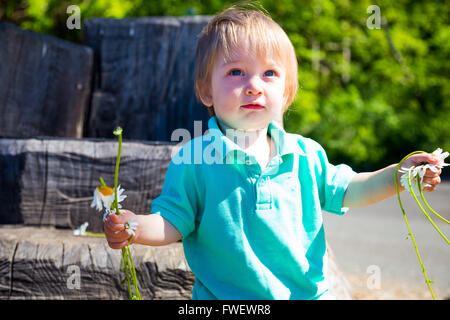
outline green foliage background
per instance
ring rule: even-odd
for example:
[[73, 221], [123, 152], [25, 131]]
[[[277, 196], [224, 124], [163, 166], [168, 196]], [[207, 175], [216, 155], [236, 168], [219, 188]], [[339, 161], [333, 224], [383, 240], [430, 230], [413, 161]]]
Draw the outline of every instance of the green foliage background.
[[[262, 1], [260, 3], [287, 32], [295, 47], [299, 63], [299, 77], [300, 89], [294, 102], [285, 116], [286, 130], [311, 137], [323, 145], [331, 161], [335, 163], [345, 162], [360, 170], [372, 170], [398, 161], [409, 152], [416, 150], [433, 151], [437, 146], [450, 151], [450, 85], [448, 79], [450, 72], [450, 32], [449, 19], [450, 3], [446, 1], [374, 1], [325, 0], [317, 1], [295, 0]], [[50, 0], [0, 1], [0, 18], [34, 31], [51, 34], [71, 41], [82, 43], [82, 30], [68, 30], [65, 23], [69, 15], [65, 9], [74, 3], [80, 7], [82, 20], [91, 17], [106, 17], [117, 18], [150, 16], [213, 15], [235, 1], [205, 0], [162, 0], [156, 1], [134, 0], [106, 0], [62, 1]], [[365, 23], [372, 13], [366, 9], [373, 4], [379, 5], [384, 22], [380, 29], [369, 29]]]

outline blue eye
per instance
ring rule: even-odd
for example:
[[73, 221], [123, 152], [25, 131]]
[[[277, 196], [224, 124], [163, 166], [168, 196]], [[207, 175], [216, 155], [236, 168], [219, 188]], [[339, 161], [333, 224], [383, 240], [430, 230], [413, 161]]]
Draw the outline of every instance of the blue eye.
[[234, 69], [230, 71], [229, 74], [233, 76], [239, 76], [243, 75], [243, 72], [241, 70], [237, 69]]
[[275, 76], [275, 71], [271, 70], [269, 70], [264, 73], [265, 76], [269, 76], [270, 77]]

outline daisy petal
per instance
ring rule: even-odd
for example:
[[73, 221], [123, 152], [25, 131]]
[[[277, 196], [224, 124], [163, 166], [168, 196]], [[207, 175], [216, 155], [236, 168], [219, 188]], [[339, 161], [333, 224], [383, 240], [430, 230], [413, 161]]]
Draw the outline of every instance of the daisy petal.
[[106, 209], [105, 213], [103, 215], [103, 222], [105, 222], [108, 216], [108, 215], [112, 213], [109, 209]]
[[125, 229], [129, 234], [131, 236], [135, 236], [135, 232], [138, 226], [138, 222], [135, 222], [133, 218], [130, 218], [128, 222], [125, 225]]
[[93, 200], [91, 204], [91, 207], [95, 207], [98, 211], [101, 211], [103, 207], [102, 204], [102, 196], [100, 192], [95, 187], [93, 198]]

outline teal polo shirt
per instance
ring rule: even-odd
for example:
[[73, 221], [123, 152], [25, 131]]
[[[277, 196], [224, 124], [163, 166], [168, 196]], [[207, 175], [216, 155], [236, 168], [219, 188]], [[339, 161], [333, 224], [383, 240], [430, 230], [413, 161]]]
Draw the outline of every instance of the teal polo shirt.
[[194, 138], [184, 145], [172, 159], [167, 171], [161, 195], [152, 202], [151, 213], [159, 214], [176, 227], [181, 234], [186, 259], [195, 277], [192, 299], [317, 299], [328, 291], [326, 244], [321, 210], [341, 215], [348, 210], [342, 205], [345, 192], [350, 181], [356, 173], [347, 165], [333, 165], [328, 162], [325, 151], [317, 142], [299, 135], [286, 133], [275, 121], [269, 124], [268, 132], [275, 144], [277, 152], [263, 171], [253, 156], [249, 155], [220, 131], [216, 118], [212, 117], [208, 123], [209, 130], [202, 136]]

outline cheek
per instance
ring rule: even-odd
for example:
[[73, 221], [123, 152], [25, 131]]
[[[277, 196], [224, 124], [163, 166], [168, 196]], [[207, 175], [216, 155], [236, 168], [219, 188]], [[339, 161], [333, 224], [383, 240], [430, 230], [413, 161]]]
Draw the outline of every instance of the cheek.
[[276, 84], [272, 86], [271, 86], [269, 90], [268, 91], [270, 99], [273, 102], [281, 101], [282, 102], [284, 101], [284, 97], [285, 91], [284, 85], [280, 84]]
[[233, 83], [221, 82], [223, 83], [218, 84], [213, 92], [213, 96], [216, 103], [224, 103], [231, 102], [238, 98], [242, 92], [242, 88]]

